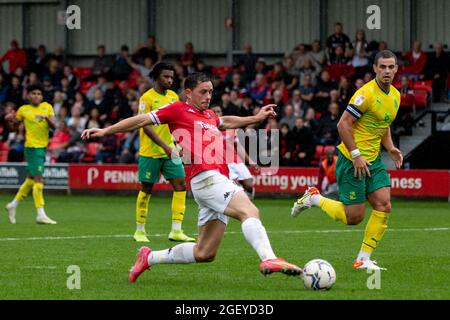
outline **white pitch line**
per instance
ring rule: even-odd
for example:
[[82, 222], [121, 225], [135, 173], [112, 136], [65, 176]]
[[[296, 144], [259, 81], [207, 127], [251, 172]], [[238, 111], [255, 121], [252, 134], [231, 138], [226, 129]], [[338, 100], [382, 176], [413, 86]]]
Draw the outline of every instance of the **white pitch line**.
[[[0, 238], [0, 241], [28, 241], [51, 240], [75, 240], [92, 239], [115, 238], [130, 238], [133, 236], [129, 234], [125, 235], [91, 235], [69, 236], [56, 236], [36, 237], [14, 238], [9, 237], [7, 238]], [[365, 231], [361, 229], [335, 229], [333, 230], [295, 230], [273, 231], [268, 231], [269, 234], [292, 234], [315, 233], [342, 233], [361, 232]], [[442, 228], [416, 228], [394, 229], [387, 229], [387, 231], [392, 232], [429, 232], [450, 231], [450, 227], [444, 227]], [[150, 234], [149, 237], [163, 237], [168, 236], [165, 234]], [[241, 234], [242, 232], [230, 231], [232, 232], [225, 232], [225, 234]]]

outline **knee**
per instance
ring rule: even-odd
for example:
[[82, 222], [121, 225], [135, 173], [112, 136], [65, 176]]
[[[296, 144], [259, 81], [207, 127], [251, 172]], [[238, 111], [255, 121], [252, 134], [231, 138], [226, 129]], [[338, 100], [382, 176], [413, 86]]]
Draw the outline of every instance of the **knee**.
[[179, 181], [181, 182], [177, 182], [173, 184], [173, 187], [174, 191], [179, 192], [186, 191], [186, 182], [184, 181]]
[[384, 202], [380, 202], [374, 205], [373, 209], [379, 211], [386, 213], [390, 213], [392, 208], [391, 203], [390, 201], [382, 201]]
[[141, 191], [147, 194], [151, 194], [152, 192], [153, 185], [151, 184], [142, 184], [141, 189]]
[[242, 222], [249, 218], [258, 218], [259, 220], [260, 214], [259, 209], [255, 207], [253, 208], [249, 208], [243, 211], [241, 222]]
[[348, 225], [357, 225], [361, 223], [364, 219], [365, 209], [365, 207], [362, 207], [357, 210], [350, 212], [346, 212], [347, 224]]

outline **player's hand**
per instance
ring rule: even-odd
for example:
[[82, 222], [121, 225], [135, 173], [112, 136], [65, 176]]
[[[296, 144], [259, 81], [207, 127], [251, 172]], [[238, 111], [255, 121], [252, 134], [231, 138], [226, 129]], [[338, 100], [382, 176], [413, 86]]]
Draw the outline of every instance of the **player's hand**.
[[100, 138], [104, 136], [105, 136], [106, 132], [105, 129], [97, 128], [90, 128], [92, 129], [88, 129], [84, 130], [81, 136], [81, 138], [87, 140], [87, 139], [96, 138]]
[[262, 121], [266, 119], [268, 117], [276, 117], [276, 113], [274, 110], [275, 106], [276, 107], [278, 106], [275, 104], [268, 104], [270, 105], [263, 106], [260, 110], [256, 116], [260, 121]]
[[354, 172], [354, 176], [361, 180], [362, 178], [366, 177], [366, 175], [370, 177], [371, 175], [368, 166], [372, 165], [364, 158], [365, 157], [359, 156], [354, 159], [353, 158]]
[[403, 156], [401, 152], [398, 148], [394, 148], [389, 151], [389, 155], [393, 161], [397, 169], [401, 168], [403, 161]]

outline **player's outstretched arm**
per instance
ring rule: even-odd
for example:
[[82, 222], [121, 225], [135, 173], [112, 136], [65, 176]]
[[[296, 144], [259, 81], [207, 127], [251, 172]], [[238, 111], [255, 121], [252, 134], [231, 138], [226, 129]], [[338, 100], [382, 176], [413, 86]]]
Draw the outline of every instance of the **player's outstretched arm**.
[[102, 137], [106, 135], [109, 135], [121, 132], [128, 132], [152, 124], [154, 124], [148, 114], [141, 114], [125, 119], [111, 126], [102, 129], [100, 128], [95, 128], [84, 130], [82, 134], [82, 139], [98, 138]]
[[258, 114], [254, 116], [243, 117], [233, 116], [225, 116], [221, 117], [221, 123], [219, 128], [220, 130], [233, 129], [244, 127], [249, 125], [258, 123], [264, 120], [268, 117], [271, 116], [275, 117], [276, 115], [275, 111], [272, 109], [277, 106], [274, 104], [270, 104], [261, 108]]

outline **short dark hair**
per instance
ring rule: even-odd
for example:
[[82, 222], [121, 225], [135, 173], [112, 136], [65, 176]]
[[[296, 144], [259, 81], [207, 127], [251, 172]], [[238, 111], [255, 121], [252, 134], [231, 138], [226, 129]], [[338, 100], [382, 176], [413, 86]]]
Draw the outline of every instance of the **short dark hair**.
[[36, 84], [32, 84], [27, 87], [27, 94], [31, 93], [33, 91], [38, 90], [42, 93], [40, 94], [44, 94], [44, 90], [41, 86]]
[[381, 58], [386, 59], [390, 58], [394, 58], [395, 60], [396, 65], [397, 63], [397, 57], [392, 51], [388, 50], [383, 50], [379, 52], [375, 55], [374, 63], [377, 67], [378, 63], [378, 60]]
[[167, 70], [175, 72], [174, 66], [172, 64], [164, 62], [159, 62], [153, 67], [149, 74], [149, 77], [154, 80], [158, 79], [158, 78], [163, 70]]
[[200, 83], [212, 81], [210, 77], [209, 76], [205, 74], [200, 72], [198, 72], [188, 75], [184, 82], [184, 88], [186, 89], [190, 89], [192, 90], [197, 87], [198, 84]]

